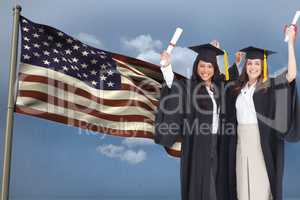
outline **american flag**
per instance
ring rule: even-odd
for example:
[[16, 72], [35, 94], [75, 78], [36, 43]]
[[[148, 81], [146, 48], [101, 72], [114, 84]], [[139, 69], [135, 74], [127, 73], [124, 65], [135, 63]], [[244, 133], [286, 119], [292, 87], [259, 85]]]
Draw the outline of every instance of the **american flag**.
[[[95, 48], [85, 44], [63, 32], [50, 26], [35, 23], [21, 16], [20, 20], [22, 40], [21, 47], [21, 58], [18, 81], [18, 89], [15, 112], [38, 117], [65, 124], [101, 133], [125, 137], [140, 137], [153, 139], [155, 111], [159, 102], [160, 91], [163, 81], [159, 66], [129, 57]], [[172, 148], [165, 148], [169, 154], [176, 157], [180, 157], [180, 142], [176, 142]]]

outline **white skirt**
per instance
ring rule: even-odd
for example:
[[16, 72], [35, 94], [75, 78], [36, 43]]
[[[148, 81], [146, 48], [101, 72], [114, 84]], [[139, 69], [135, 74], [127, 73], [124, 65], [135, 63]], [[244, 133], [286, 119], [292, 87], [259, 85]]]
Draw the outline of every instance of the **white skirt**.
[[238, 200], [271, 200], [272, 196], [270, 188], [270, 184], [267, 172], [264, 158], [261, 146], [259, 129], [257, 124], [239, 124], [237, 130], [238, 140], [237, 140], [236, 163], [237, 187], [237, 192]]

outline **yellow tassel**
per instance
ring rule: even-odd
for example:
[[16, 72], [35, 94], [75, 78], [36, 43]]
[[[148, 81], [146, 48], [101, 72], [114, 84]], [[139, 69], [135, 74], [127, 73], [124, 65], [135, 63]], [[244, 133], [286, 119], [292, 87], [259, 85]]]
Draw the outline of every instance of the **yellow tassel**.
[[267, 59], [266, 50], [264, 50], [264, 57], [263, 72], [263, 81], [264, 83], [267, 79]]
[[228, 66], [229, 68], [228, 63], [228, 55], [225, 49], [224, 52], [224, 59], [225, 73], [225, 78], [227, 82], [229, 79], [229, 71]]

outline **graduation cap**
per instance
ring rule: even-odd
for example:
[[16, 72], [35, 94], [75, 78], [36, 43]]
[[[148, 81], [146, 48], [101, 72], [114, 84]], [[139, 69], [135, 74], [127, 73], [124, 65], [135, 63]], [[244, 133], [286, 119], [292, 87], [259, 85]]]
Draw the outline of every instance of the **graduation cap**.
[[260, 59], [264, 61], [263, 66], [263, 81], [266, 81], [267, 79], [267, 57], [272, 54], [277, 53], [269, 50], [257, 48], [255, 47], [250, 46], [245, 48], [244, 48], [239, 51], [246, 53], [246, 59]]
[[206, 62], [213, 63], [217, 63], [217, 58], [215, 58], [219, 55], [224, 55], [224, 61], [226, 76], [226, 80], [230, 79], [229, 78], [228, 67], [228, 55], [226, 51], [224, 49], [224, 51], [210, 44], [204, 44], [200, 45], [187, 47], [192, 50], [198, 54], [198, 58]]

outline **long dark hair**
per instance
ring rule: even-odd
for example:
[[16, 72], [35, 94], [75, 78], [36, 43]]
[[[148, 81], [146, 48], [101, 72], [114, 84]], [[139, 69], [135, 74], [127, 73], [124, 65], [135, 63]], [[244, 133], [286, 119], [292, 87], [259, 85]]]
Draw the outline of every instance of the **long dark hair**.
[[[193, 66], [193, 70], [191, 80], [194, 81], [203, 82], [202, 78], [198, 75], [198, 65], [201, 59], [200, 60], [200, 56], [197, 56], [197, 57], [194, 62]], [[215, 83], [215, 85], [217, 81], [219, 81], [220, 72], [219, 67], [217, 63], [218, 62], [213, 62], [211, 63], [214, 69], [214, 74], [212, 78], [212, 83]]]
[[[198, 93], [205, 94], [206, 92], [207, 94], [206, 89], [203, 79], [199, 76], [198, 71], [198, 65], [201, 59], [198, 55], [194, 62], [193, 67], [193, 71], [191, 79], [193, 90], [192, 88], [192, 92], [198, 84], [201, 84], [201, 86], [199, 89]], [[220, 86], [222, 78], [220, 75], [220, 71], [217, 62], [213, 62], [211, 63], [214, 69], [214, 74], [211, 81], [212, 83], [213, 88], [211, 88], [213, 92], [217, 90], [217, 88], [214, 88]], [[199, 102], [201, 106], [207, 108], [210, 102], [210, 98], [209, 95], [207, 99], [203, 99]], [[219, 106], [220, 101], [220, 97], [214, 92], [214, 95], [217, 103]]]
[[[247, 67], [248, 59], [246, 59], [245, 63], [242, 70], [241, 75], [240, 74], [239, 78], [236, 83], [234, 88], [234, 92], [237, 94], [239, 94], [242, 88], [245, 87], [245, 86], [249, 80], [249, 78], [247, 72]], [[257, 79], [257, 87], [259, 87], [263, 86], [263, 61], [264, 60], [260, 59], [261, 65], [261, 73]], [[268, 75], [268, 68], [267, 70], [267, 77]]]

